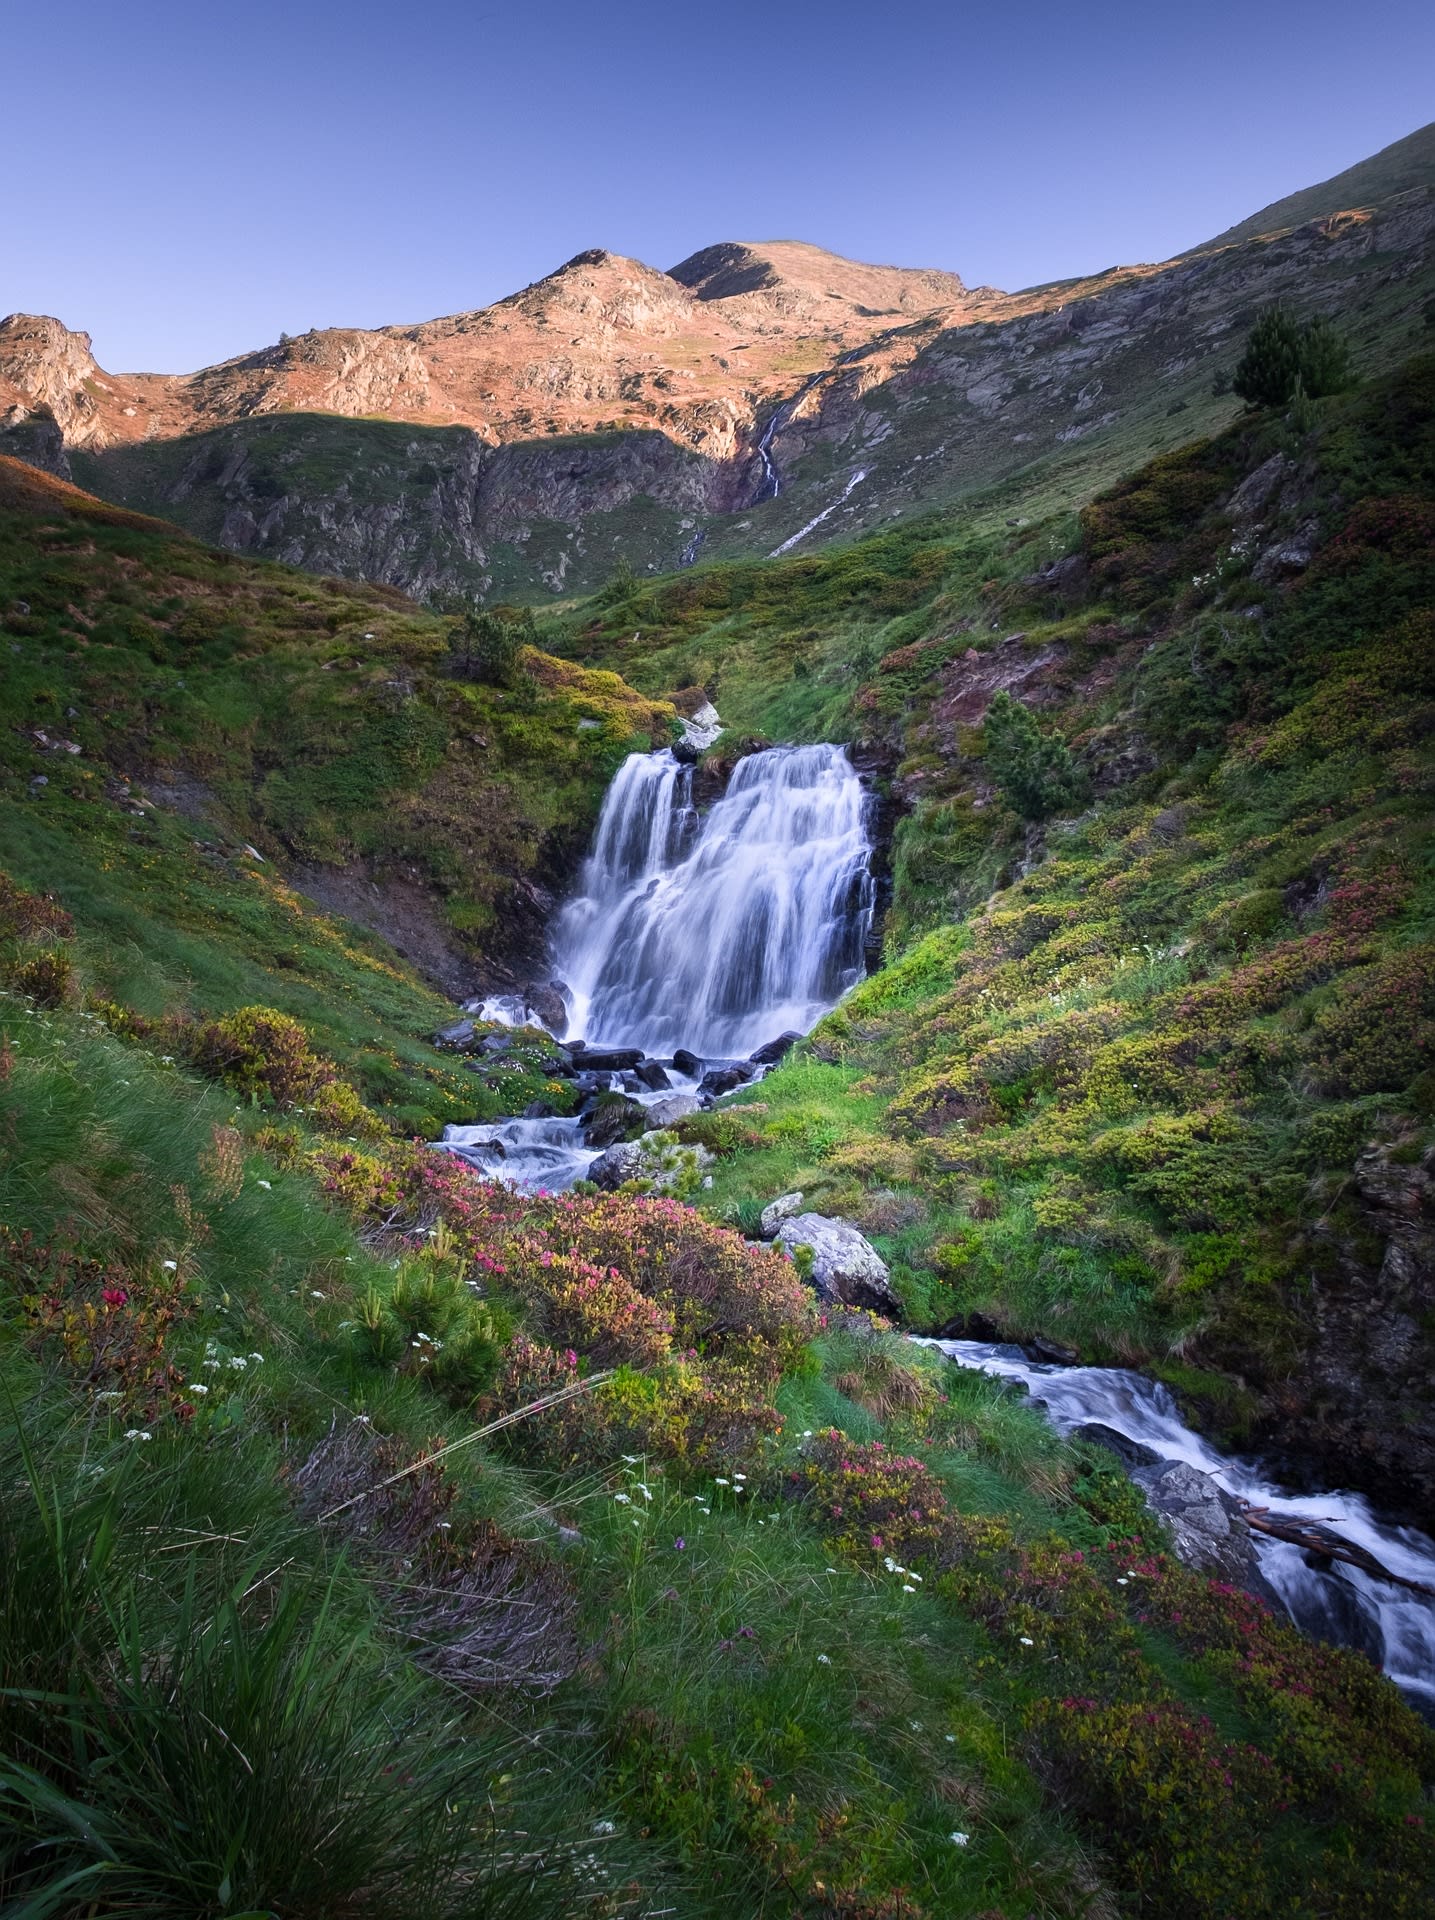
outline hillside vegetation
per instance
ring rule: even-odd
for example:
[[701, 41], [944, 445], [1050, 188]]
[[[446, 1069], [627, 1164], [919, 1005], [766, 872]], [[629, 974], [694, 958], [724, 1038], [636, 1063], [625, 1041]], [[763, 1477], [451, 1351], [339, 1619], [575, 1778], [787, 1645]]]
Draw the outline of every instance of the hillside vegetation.
[[[0, 531], [0, 1898], [19, 1915], [767, 1916], [768, 1920], [1421, 1920], [1435, 1902], [1435, 1738], [1363, 1656], [1304, 1641], [1259, 1599], [1185, 1570], [1110, 1457], [1054, 1437], [1038, 1412], [863, 1315], [818, 1312], [796, 1269], [742, 1226], [759, 1201], [797, 1183], [874, 1234], [919, 1325], [983, 1317], [1152, 1360], [1227, 1423], [1327, 1417], [1334, 1447], [1360, 1461], [1338, 1382], [1312, 1378], [1319, 1313], [1342, 1289], [1373, 1325], [1409, 1269], [1384, 1259], [1364, 1167], [1394, 1216], [1423, 1173], [1429, 1004], [1430, 466], [1435, 373], [1427, 363], [1299, 425], [1259, 419], [1127, 478], [1074, 521], [987, 507], [813, 559], [622, 581], [530, 652], [514, 687], [462, 678], [443, 624], [390, 595], [257, 567], [10, 466]], [[720, 1154], [710, 1216], [634, 1193], [516, 1197], [416, 1143], [446, 1120], [567, 1097], [546, 1078], [543, 1036], [520, 1041], [510, 1067], [473, 1074], [428, 1041], [444, 1004], [397, 951], [312, 897], [337, 874], [425, 900], [445, 935], [496, 952], [518, 888], [544, 886], [582, 842], [604, 780], [628, 747], [667, 736], [667, 693], [702, 683], [739, 731], [857, 739], [886, 769], [895, 807], [890, 963], [738, 1103], [689, 1122]], [[1352, 1313], [1336, 1358], [1358, 1371], [1371, 1467], [1421, 1497], [1419, 1419], [1399, 1423]]]
[[[914, 1320], [1044, 1334], [1096, 1356], [1153, 1363], [1229, 1434], [1299, 1440], [1340, 1475], [1432, 1508], [1435, 1454], [1427, 1388], [1435, 1358], [1421, 1280], [1432, 1244], [1427, 1190], [1435, 997], [1430, 847], [1435, 683], [1435, 363], [1427, 358], [1360, 394], [1322, 404], [1302, 431], [1263, 415], [1139, 470], [1071, 521], [1021, 527], [920, 525], [785, 566], [718, 569], [654, 587], [580, 625], [572, 645], [647, 684], [702, 679], [739, 727], [852, 738], [888, 760], [897, 805], [887, 965], [822, 1026], [807, 1053], [752, 1094], [766, 1118], [719, 1178], [718, 1203], [750, 1225], [761, 1202], [793, 1187], [866, 1225], [893, 1258]], [[1032, 718], [1029, 764], [994, 748], [992, 705], [1015, 696]]]

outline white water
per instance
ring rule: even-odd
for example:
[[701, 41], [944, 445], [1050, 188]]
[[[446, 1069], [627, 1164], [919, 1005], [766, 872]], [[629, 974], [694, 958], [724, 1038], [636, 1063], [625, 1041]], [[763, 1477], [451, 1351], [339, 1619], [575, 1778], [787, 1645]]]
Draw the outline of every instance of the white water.
[[655, 1056], [686, 1048], [706, 1059], [742, 1058], [785, 1031], [807, 1032], [860, 977], [874, 903], [865, 794], [843, 748], [823, 745], [772, 749], [739, 760], [725, 794], [701, 820], [692, 803], [692, 774], [669, 751], [629, 756], [610, 787], [577, 895], [562, 912], [553, 935], [554, 968], [571, 990], [572, 1031], [594, 1045], [635, 1046]]
[[[1026, 1383], [1057, 1429], [1065, 1433], [1087, 1422], [1098, 1422], [1154, 1450], [1162, 1459], [1187, 1462], [1228, 1492], [1277, 1516], [1322, 1520], [1397, 1575], [1435, 1585], [1435, 1542], [1418, 1530], [1381, 1520], [1362, 1495], [1345, 1491], [1296, 1496], [1272, 1482], [1260, 1466], [1222, 1454], [1184, 1424], [1168, 1389], [1140, 1374], [1118, 1369], [1055, 1366], [1029, 1361], [1019, 1347], [968, 1341], [927, 1341], [963, 1366]], [[1382, 1581], [1356, 1568], [1314, 1559], [1294, 1545], [1255, 1534], [1261, 1571], [1297, 1625], [1308, 1631], [1344, 1639], [1353, 1614], [1363, 1622], [1362, 1639], [1378, 1649], [1386, 1673], [1428, 1713], [1435, 1711], [1435, 1600]]]
[[[586, 1144], [580, 1118], [556, 1116], [544, 1119], [507, 1118], [491, 1123], [446, 1126], [440, 1144], [488, 1177], [526, 1191], [562, 1191], [584, 1177], [603, 1149]], [[696, 1089], [697, 1079], [669, 1071], [670, 1087], [655, 1092], [639, 1084], [631, 1074], [613, 1073], [603, 1076], [607, 1089], [618, 1092], [647, 1107]]]
[[858, 468], [852, 474], [838, 499], [815, 515], [809, 522], [771, 551], [769, 558], [779, 557], [789, 551], [834, 513], [850, 496], [858, 484], [867, 477], [868, 469]]

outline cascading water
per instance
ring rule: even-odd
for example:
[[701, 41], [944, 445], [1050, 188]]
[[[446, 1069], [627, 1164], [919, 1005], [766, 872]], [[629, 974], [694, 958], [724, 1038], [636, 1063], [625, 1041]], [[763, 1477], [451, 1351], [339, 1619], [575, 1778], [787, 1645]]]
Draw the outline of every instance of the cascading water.
[[[866, 799], [858, 777], [840, 747], [775, 748], [740, 760], [723, 797], [702, 820], [692, 801], [692, 769], [669, 750], [628, 756], [609, 788], [578, 892], [559, 916], [552, 957], [569, 990], [569, 1034], [596, 1046], [623, 1047], [669, 1058], [682, 1047], [706, 1060], [741, 1059], [785, 1033], [806, 1032], [860, 978], [874, 907]], [[534, 1116], [446, 1128], [442, 1144], [490, 1176], [524, 1188], [563, 1188], [586, 1174], [600, 1151], [586, 1142], [580, 1118]], [[648, 1106], [672, 1094], [698, 1094], [699, 1078], [671, 1066], [656, 1091], [628, 1072], [595, 1076], [608, 1087]], [[484, 1001], [475, 1009], [484, 1018], [519, 1025], [533, 1017], [522, 995]], [[685, 745], [700, 751], [722, 731], [717, 713], [705, 706], [687, 722]]]
[[783, 1031], [806, 1031], [862, 976], [864, 947], [874, 908], [866, 800], [859, 778], [840, 746], [776, 748], [739, 760], [724, 797], [700, 820], [692, 804], [691, 770], [668, 751], [630, 756], [611, 785], [578, 893], [561, 914], [553, 937], [555, 967], [572, 992], [573, 1028], [592, 1044], [629, 1045], [659, 1055], [684, 1047], [705, 1058], [742, 1058]]
[[[1397, 1576], [1435, 1585], [1435, 1542], [1418, 1530], [1382, 1520], [1360, 1494], [1337, 1491], [1298, 1496], [1274, 1483], [1260, 1466], [1219, 1452], [1185, 1425], [1168, 1389], [1145, 1376], [1121, 1369], [1053, 1365], [1030, 1361], [1019, 1347], [971, 1341], [928, 1341], [960, 1365], [1025, 1383], [1057, 1429], [1065, 1433], [1094, 1421], [1150, 1448], [1164, 1461], [1185, 1461], [1231, 1494], [1284, 1520], [1322, 1520]], [[1435, 1718], [1435, 1599], [1373, 1576], [1359, 1568], [1323, 1560], [1290, 1543], [1255, 1534], [1261, 1571], [1296, 1624], [1308, 1632], [1363, 1645], [1427, 1717]]]

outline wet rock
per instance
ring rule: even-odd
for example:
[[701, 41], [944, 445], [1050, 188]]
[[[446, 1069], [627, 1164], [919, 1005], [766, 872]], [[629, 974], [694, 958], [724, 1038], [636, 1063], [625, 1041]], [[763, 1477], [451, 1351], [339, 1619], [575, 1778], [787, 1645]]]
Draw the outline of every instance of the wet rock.
[[760, 1236], [765, 1240], [773, 1240], [783, 1222], [801, 1214], [804, 1196], [802, 1192], [796, 1191], [779, 1197], [763, 1208], [760, 1218]]
[[551, 981], [545, 986], [529, 986], [525, 997], [528, 1010], [553, 1034], [560, 1037], [567, 1031], [568, 1011], [563, 982]]
[[704, 1073], [699, 1085], [699, 1093], [715, 1097], [719, 1097], [734, 1090], [753, 1078], [755, 1070], [748, 1062], [728, 1062], [711, 1067]]
[[536, 1099], [528, 1104], [524, 1110], [522, 1117], [527, 1120], [545, 1119], [554, 1117], [555, 1110], [551, 1103], [541, 1099]]
[[756, 1066], [769, 1066], [777, 1064], [802, 1037], [798, 1032], [785, 1032], [776, 1038], [755, 1050], [749, 1057], [750, 1063]]
[[1066, 1366], [1076, 1365], [1080, 1359], [1076, 1349], [1038, 1335], [1022, 1343], [1022, 1350], [1028, 1359], [1038, 1363]]
[[806, 1245], [812, 1253], [811, 1282], [821, 1299], [849, 1306], [865, 1307], [895, 1318], [901, 1307], [891, 1287], [888, 1268], [871, 1244], [849, 1221], [804, 1212], [782, 1221], [775, 1237], [776, 1244], [792, 1250]]
[[538, 1071], [551, 1077], [571, 1078], [575, 1074], [572, 1056], [562, 1049], [556, 1049], [539, 1057], [535, 1063]]
[[506, 1034], [490, 1034], [483, 1037], [479, 1044], [479, 1050], [482, 1054], [492, 1057], [507, 1055], [513, 1048], [513, 1038]]
[[625, 1072], [636, 1068], [645, 1058], [643, 1050], [635, 1048], [591, 1049], [581, 1042], [572, 1042], [570, 1048], [576, 1066], [586, 1071], [611, 1072]]
[[434, 1046], [456, 1049], [466, 1047], [474, 1038], [476, 1031], [475, 1022], [470, 1019], [463, 1019], [446, 1028], [439, 1030], [433, 1037]]
[[1198, 1469], [1183, 1461], [1159, 1461], [1154, 1465], [1139, 1467], [1130, 1476], [1143, 1491], [1148, 1505], [1169, 1526], [1175, 1555], [1185, 1566], [1212, 1574], [1262, 1598], [1273, 1598], [1272, 1591], [1261, 1574], [1250, 1530], [1241, 1516], [1238, 1503]]
[[689, 1050], [680, 1048], [675, 1051], [672, 1063], [674, 1070], [688, 1077], [696, 1077], [703, 1072], [703, 1061]]
[[654, 1129], [631, 1141], [617, 1143], [607, 1149], [589, 1168], [587, 1177], [606, 1192], [634, 1182], [650, 1193], [689, 1191], [700, 1183], [707, 1168], [714, 1164], [714, 1156], [702, 1147], [680, 1145], [670, 1134]]
[[647, 1112], [650, 1125], [655, 1129], [668, 1128], [701, 1109], [701, 1103], [695, 1095], [684, 1093], [674, 1093], [648, 1107]]
[[1161, 1459], [1155, 1450], [1100, 1422], [1092, 1421], [1073, 1428], [1073, 1437], [1087, 1441], [1112, 1453], [1128, 1473], [1137, 1468], [1155, 1465]]
[[665, 1069], [655, 1060], [642, 1060], [634, 1070], [634, 1076], [639, 1083], [650, 1091], [661, 1091], [670, 1087], [671, 1082]]
[[647, 1118], [644, 1108], [636, 1101], [620, 1096], [603, 1099], [584, 1124], [584, 1137], [590, 1147], [606, 1148], [645, 1125]]

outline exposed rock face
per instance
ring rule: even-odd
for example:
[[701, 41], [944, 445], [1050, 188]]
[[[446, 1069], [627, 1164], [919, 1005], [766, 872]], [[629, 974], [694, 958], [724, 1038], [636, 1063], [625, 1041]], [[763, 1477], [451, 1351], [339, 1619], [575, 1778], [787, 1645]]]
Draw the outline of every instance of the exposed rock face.
[[1406, 1161], [1398, 1144], [1369, 1146], [1355, 1161], [1355, 1186], [1366, 1233], [1332, 1241], [1332, 1267], [1316, 1276], [1301, 1310], [1314, 1331], [1298, 1376], [1272, 1394], [1271, 1439], [1334, 1465], [1348, 1483], [1353, 1478], [1386, 1501], [1409, 1501], [1427, 1525], [1435, 1515], [1435, 1148]]
[[700, 1102], [693, 1094], [676, 1093], [652, 1104], [647, 1109], [649, 1121], [654, 1129], [664, 1129], [674, 1126], [680, 1120], [700, 1111]]
[[[600, 583], [620, 554], [642, 569], [686, 565], [707, 539], [732, 553], [850, 534], [912, 504], [939, 504], [1065, 446], [1093, 443], [1182, 406], [1184, 438], [1224, 424], [1239, 403], [1211, 396], [1211, 372], [1230, 368], [1252, 309], [1274, 299], [1335, 314], [1391, 284], [1415, 319], [1430, 288], [1435, 202], [1428, 180], [1375, 205], [1150, 266], [1129, 267], [1013, 295], [965, 287], [954, 273], [862, 265], [795, 242], [710, 246], [665, 273], [600, 249], [581, 254], [532, 286], [490, 307], [409, 326], [314, 331], [191, 375], [107, 375], [95, 366], [87, 338], [46, 317], [14, 316], [0, 324], [0, 419], [51, 407], [82, 483], [121, 504], [167, 515], [211, 539], [317, 570], [365, 576], [423, 594], [438, 586], [554, 595]], [[1271, 556], [1272, 578], [1298, 568], [1299, 541]]]
[[1187, 1566], [1213, 1575], [1247, 1591], [1270, 1597], [1270, 1589], [1261, 1575], [1250, 1531], [1240, 1514], [1237, 1502], [1197, 1469], [1185, 1462], [1159, 1462], [1136, 1467], [1131, 1473], [1132, 1480], [1142, 1488], [1148, 1504], [1170, 1527], [1175, 1555]]
[[892, 1290], [888, 1268], [866, 1238], [849, 1222], [812, 1213], [799, 1213], [782, 1221], [775, 1236], [776, 1244], [792, 1250], [805, 1245], [812, 1253], [811, 1281], [820, 1298], [848, 1306], [865, 1307], [892, 1317], [900, 1314], [900, 1304]]

